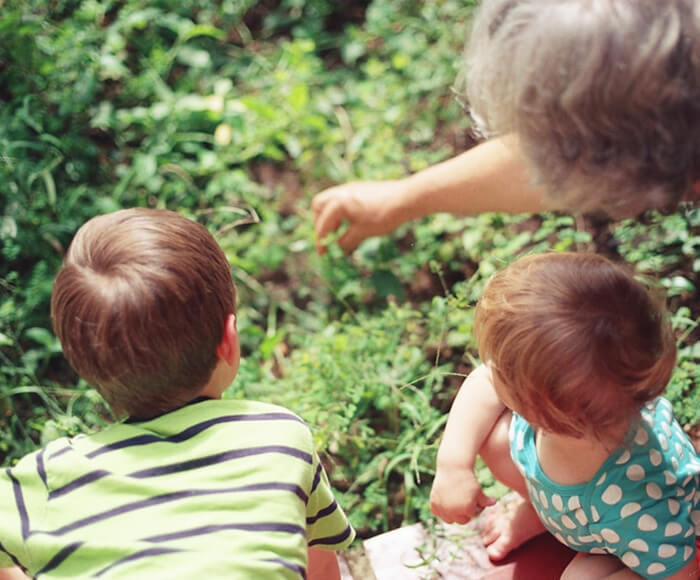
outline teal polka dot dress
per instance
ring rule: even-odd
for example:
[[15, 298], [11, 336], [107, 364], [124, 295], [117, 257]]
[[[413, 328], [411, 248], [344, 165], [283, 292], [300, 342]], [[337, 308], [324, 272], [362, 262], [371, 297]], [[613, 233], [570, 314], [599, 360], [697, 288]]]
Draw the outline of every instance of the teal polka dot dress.
[[646, 405], [641, 414], [641, 420], [630, 435], [628, 444], [612, 453], [591, 481], [577, 485], [560, 485], [550, 480], [540, 468], [535, 449], [535, 432], [523, 418], [514, 413], [510, 428], [511, 456], [525, 478], [530, 498], [542, 522], [558, 540], [575, 550], [595, 554], [613, 554], [629, 568], [644, 578], [659, 579], [669, 576], [682, 568], [696, 555], [696, 536], [700, 535], [700, 459], [689, 439], [673, 417], [670, 403], [661, 397]]

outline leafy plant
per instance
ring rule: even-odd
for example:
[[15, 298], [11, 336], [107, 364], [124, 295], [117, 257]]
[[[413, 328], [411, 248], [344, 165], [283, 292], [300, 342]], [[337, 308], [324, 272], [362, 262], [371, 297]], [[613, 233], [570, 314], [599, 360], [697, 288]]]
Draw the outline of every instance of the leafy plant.
[[[468, 121], [449, 90], [462, 66], [460, 56], [474, 1], [375, 0], [348, 4], [333, 0], [262, 2], [247, 0], [121, 1], [117, 0], [4, 1], [0, 21], [0, 448], [6, 464], [51, 438], [101, 427], [111, 417], [96, 393], [78, 379], [63, 360], [49, 321], [49, 298], [55, 273], [76, 229], [93, 215], [131, 206], [170, 208], [201, 222], [214, 233], [229, 258], [239, 291], [239, 319], [244, 357], [237, 380], [226, 395], [261, 398], [290, 406], [312, 425], [333, 480], [354, 523], [364, 536], [408, 521], [429, 521], [428, 496], [437, 445], [451, 400], [462, 379], [477, 362], [472, 335], [473, 308], [489, 275], [526, 253], [592, 249], [633, 264], [640, 274], [655, 277], [670, 296], [669, 309], [679, 343], [679, 363], [666, 393], [687, 428], [700, 421], [697, 282], [700, 210], [692, 209], [613, 224], [554, 214], [531, 216], [436, 216], [400, 228], [394, 235], [367, 241], [348, 257], [332, 244], [325, 258], [314, 255], [310, 203], [313, 193], [332, 183], [361, 178], [391, 178], [422, 169], [467, 147]], [[479, 479], [490, 486], [488, 471], [479, 468]]]

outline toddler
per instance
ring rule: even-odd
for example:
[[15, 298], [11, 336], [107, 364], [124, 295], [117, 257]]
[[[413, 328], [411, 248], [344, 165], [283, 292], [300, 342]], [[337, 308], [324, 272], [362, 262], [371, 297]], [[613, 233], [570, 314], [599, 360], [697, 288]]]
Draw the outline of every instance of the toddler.
[[453, 405], [438, 456], [437, 472], [431, 495], [431, 510], [446, 521], [464, 523], [493, 501], [483, 494], [473, 474], [474, 460], [479, 453], [497, 478], [520, 494], [507, 509], [490, 508], [483, 526], [488, 555], [497, 560], [531, 537], [546, 530], [578, 553], [561, 577], [570, 580], [609, 578], [689, 579], [697, 577], [696, 537], [700, 532], [700, 458], [673, 416], [669, 402], [661, 397], [675, 362], [674, 340], [662, 306], [626, 269], [594, 254], [555, 253], [524, 257], [494, 276], [485, 289], [475, 313], [474, 330], [483, 362], [464, 383]]
[[129, 418], [98, 433], [55, 440], [0, 474], [0, 562], [6, 578], [20, 577], [18, 566], [34, 578], [169, 579], [340, 578], [333, 550], [348, 546], [355, 534], [335, 501], [306, 424], [287, 409], [247, 400], [221, 400], [221, 395], [237, 374], [240, 354], [236, 324], [235, 291], [227, 259], [209, 232], [202, 226], [172, 212], [133, 208], [93, 218], [77, 232], [54, 284], [51, 306], [53, 324], [66, 357], [81, 377], [96, 387], [114, 411]]

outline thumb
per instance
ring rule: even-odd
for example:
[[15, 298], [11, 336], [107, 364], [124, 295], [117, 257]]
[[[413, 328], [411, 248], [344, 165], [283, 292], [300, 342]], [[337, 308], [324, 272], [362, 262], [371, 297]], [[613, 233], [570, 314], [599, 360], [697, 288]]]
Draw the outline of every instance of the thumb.
[[480, 491], [476, 502], [478, 506], [483, 508], [497, 504], [497, 499], [492, 497], [488, 496], [481, 491]]
[[346, 252], [350, 252], [356, 248], [366, 237], [356, 226], [351, 223], [349, 226], [347, 231], [338, 239], [338, 245]]

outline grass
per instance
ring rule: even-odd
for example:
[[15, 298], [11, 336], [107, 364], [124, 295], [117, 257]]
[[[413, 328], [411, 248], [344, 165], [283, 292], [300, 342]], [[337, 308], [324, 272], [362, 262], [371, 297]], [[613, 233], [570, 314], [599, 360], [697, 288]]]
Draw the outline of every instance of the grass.
[[283, 0], [277, 3], [221, 0], [166, 2], [63, 0], [54, 3], [5, 1], [0, 28], [0, 328], [0, 450], [7, 465], [45, 441], [101, 427], [111, 417], [97, 395], [67, 368], [50, 328], [48, 304], [53, 278], [75, 230], [90, 216], [124, 207], [143, 206], [174, 209], [208, 226], [226, 250], [239, 288], [244, 362], [227, 396], [253, 397], [286, 404], [313, 425], [332, 480], [362, 537], [414, 521], [429, 521], [428, 496], [440, 434], [455, 390], [477, 360], [471, 333], [473, 307], [488, 276], [521, 255], [541, 250], [594, 250], [633, 264], [641, 275], [651, 276], [668, 292], [670, 313], [679, 342], [679, 363], [667, 393], [686, 428], [700, 421], [697, 275], [699, 268], [700, 210], [687, 208], [671, 215], [648, 214], [643, 221], [601, 222], [561, 215], [464, 217], [440, 215], [400, 228], [393, 236], [367, 241], [349, 258], [333, 247], [324, 258], [315, 255], [309, 203], [314, 193], [331, 184], [353, 179], [398, 177], [458, 153], [468, 140], [468, 121], [451, 95], [473, 2], [377, 0], [347, 6], [330, 0]]

